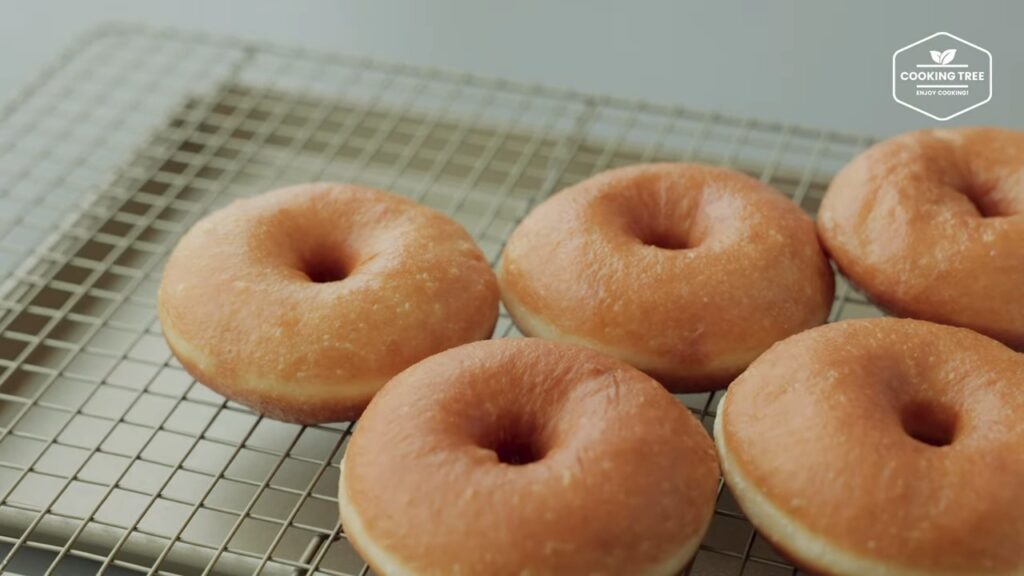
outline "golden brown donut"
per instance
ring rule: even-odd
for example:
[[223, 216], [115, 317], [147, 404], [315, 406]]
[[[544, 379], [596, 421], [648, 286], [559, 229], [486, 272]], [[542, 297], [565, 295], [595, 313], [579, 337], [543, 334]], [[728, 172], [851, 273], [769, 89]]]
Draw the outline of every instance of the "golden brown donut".
[[556, 194], [531, 212], [513, 233], [505, 249], [499, 275], [503, 302], [522, 333], [582, 344], [622, 359], [655, 377], [672, 391], [697, 391], [723, 387], [773, 342], [825, 321], [832, 304], [834, 276], [818, 244], [813, 223], [796, 205], [767, 185], [733, 170], [696, 164], [648, 164], [606, 171]]
[[322, 183], [293, 186], [235, 202], [199, 221], [180, 241], [167, 263], [159, 292], [159, 315], [164, 336], [176, 356], [193, 377], [229, 398], [277, 419], [306, 423], [354, 419], [381, 385], [406, 367], [430, 355], [463, 343], [491, 336], [499, 312], [496, 280], [484, 257], [464, 229], [440, 213], [393, 194], [352, 185]]
[[818, 224], [821, 239], [844, 274], [867, 293], [874, 302], [894, 314], [972, 328], [1024, 351], [1024, 132], [990, 128], [964, 128], [912, 132], [881, 142], [859, 155], [836, 175], [821, 205]]
[[339, 503], [344, 534], [376, 572], [385, 576], [435, 574], [468, 576], [605, 574], [674, 575], [693, 557], [713, 514], [719, 478], [713, 444], [698, 420], [649, 377], [622, 362], [581, 347], [535, 339], [502, 339], [465, 345], [433, 356], [404, 371], [381, 390], [360, 420], [341, 465]]
[[718, 410], [714, 431], [724, 476], [738, 503], [761, 534], [813, 573], [892, 576], [1024, 574], [1024, 357], [995, 341], [969, 330], [914, 320], [885, 318], [841, 322], [809, 330], [777, 344], [759, 358], [730, 387]]

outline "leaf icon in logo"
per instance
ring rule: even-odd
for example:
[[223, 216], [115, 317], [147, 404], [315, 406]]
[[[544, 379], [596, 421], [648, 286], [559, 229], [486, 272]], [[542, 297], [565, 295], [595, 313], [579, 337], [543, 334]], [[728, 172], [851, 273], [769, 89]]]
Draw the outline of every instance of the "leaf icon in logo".
[[930, 53], [932, 60], [937, 64], [942, 64], [942, 59], [943, 53], [933, 49]]
[[941, 64], [948, 64], [954, 60], [957, 50], [955, 49], [949, 49], [941, 53]]

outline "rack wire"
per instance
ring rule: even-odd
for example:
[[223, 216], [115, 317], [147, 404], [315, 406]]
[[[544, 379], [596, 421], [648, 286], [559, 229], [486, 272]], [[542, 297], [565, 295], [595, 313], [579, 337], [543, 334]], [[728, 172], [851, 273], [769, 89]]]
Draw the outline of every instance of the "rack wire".
[[[336, 512], [337, 467], [352, 428], [348, 423], [303, 427], [262, 418], [195, 383], [168, 351], [155, 316], [155, 296], [162, 267], [177, 239], [201, 216], [235, 198], [290, 183], [314, 180], [354, 181], [395, 191], [450, 214], [468, 229], [494, 264], [509, 232], [537, 201], [569, 184], [610, 167], [655, 160], [694, 160], [735, 167], [775, 186], [813, 215], [831, 175], [871, 141], [862, 137], [694, 110], [578, 94], [570, 91], [170, 31], [108, 26], [84, 38], [0, 114], [0, 552], [0, 569], [18, 574], [43, 564], [49, 573], [250, 574], [371, 574], [346, 540]], [[687, 574], [765, 575], [797, 573], [758, 535], [723, 487], [711, 528]], [[840, 279], [831, 319], [881, 315], [861, 295]], [[710, 430], [720, 393], [679, 396]], [[518, 335], [503, 309], [495, 337]]]

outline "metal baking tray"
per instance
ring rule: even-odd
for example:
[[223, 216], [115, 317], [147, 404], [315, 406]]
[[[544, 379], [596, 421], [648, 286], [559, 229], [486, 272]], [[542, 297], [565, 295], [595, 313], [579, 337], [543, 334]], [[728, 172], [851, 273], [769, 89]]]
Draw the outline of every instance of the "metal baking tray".
[[[163, 263], [178, 238], [201, 216], [233, 199], [291, 183], [314, 180], [353, 181], [398, 192], [451, 215], [468, 229], [494, 264], [508, 234], [533, 205], [555, 191], [610, 167], [655, 160], [693, 160], [735, 167], [776, 187], [813, 215], [834, 171], [872, 142], [869, 138], [683, 108], [578, 94], [571, 91], [185, 33], [129, 27], [105, 27], [80, 40], [7, 108], [0, 110], [0, 568], [9, 572], [81, 573], [359, 575], [371, 573], [346, 540], [336, 512], [337, 467], [352, 428], [348, 423], [303, 427], [262, 418], [195, 383], [171, 356], [155, 316], [155, 296]], [[753, 529], [724, 488], [710, 529], [688, 575], [768, 575], [797, 573]], [[882, 314], [840, 278], [831, 319]], [[710, 430], [721, 393], [679, 396]], [[495, 337], [519, 335], [503, 310]]]

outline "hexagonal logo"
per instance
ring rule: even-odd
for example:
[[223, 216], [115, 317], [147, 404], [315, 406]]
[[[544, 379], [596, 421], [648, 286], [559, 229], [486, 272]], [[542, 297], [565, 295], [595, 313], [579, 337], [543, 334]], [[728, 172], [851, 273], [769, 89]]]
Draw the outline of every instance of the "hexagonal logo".
[[893, 98], [899, 103], [939, 121], [946, 121], [988, 102], [992, 96], [992, 55], [988, 50], [946, 32], [939, 32], [897, 50], [893, 55]]

